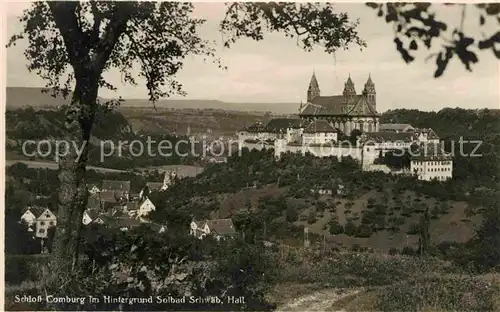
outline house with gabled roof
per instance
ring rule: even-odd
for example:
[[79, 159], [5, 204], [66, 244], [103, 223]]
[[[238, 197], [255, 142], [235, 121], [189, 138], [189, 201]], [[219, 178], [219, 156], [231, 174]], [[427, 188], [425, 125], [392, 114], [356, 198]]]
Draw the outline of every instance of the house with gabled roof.
[[390, 123], [386, 124], [380, 124], [379, 129], [379, 131], [384, 132], [403, 132], [414, 131], [415, 129], [412, 125], [408, 124]]
[[198, 221], [193, 220], [190, 225], [190, 234], [200, 239], [202, 239], [208, 235], [213, 235], [213, 237], [219, 241], [226, 238], [232, 238], [236, 237], [237, 233], [231, 218], [225, 219], [214, 219], [210, 220]]
[[99, 194], [101, 202], [109, 202], [113, 203], [123, 201], [129, 201], [130, 189], [130, 181], [108, 180], [104, 180], [102, 183], [102, 187]]
[[21, 222], [27, 223], [29, 231], [34, 231], [36, 237], [42, 238], [46, 238], [47, 236], [48, 229], [57, 225], [57, 218], [55, 214], [49, 208], [43, 207], [33, 206], [29, 206], [26, 210], [21, 217]]
[[329, 143], [337, 141], [338, 137], [338, 130], [336, 129], [325, 120], [313, 120], [304, 130], [302, 136], [302, 145], [318, 144], [322, 144]]
[[440, 142], [440, 138], [433, 129], [429, 128], [418, 128], [413, 130], [418, 137], [420, 142], [433, 144], [437, 144]]
[[246, 142], [252, 144], [261, 143], [272, 143], [277, 139], [284, 139], [288, 141], [299, 141], [303, 129], [308, 122], [297, 118], [275, 118], [270, 120], [264, 125], [261, 121], [238, 131], [238, 139], [240, 146], [244, 146]]
[[149, 215], [151, 212], [156, 210], [156, 207], [151, 200], [147, 197], [146, 197], [142, 199], [138, 204], [137, 216], [142, 217]]
[[86, 209], [83, 214], [82, 220], [82, 224], [87, 225], [93, 222], [99, 215], [99, 211], [94, 209]]
[[88, 188], [88, 190], [91, 195], [95, 195], [100, 192], [100, 189], [95, 185], [89, 185]]

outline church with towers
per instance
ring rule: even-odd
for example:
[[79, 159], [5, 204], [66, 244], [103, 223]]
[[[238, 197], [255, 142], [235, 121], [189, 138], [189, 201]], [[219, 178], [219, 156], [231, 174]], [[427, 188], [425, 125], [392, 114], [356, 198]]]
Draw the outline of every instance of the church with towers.
[[380, 115], [376, 109], [376, 96], [375, 85], [369, 75], [361, 94], [356, 93], [355, 86], [350, 76], [345, 83], [342, 95], [325, 96], [321, 95], [319, 85], [314, 71], [307, 91], [307, 102], [301, 105], [299, 115], [301, 119], [310, 120], [326, 120], [330, 125], [348, 135], [355, 129], [365, 132], [379, 132], [379, 119]]

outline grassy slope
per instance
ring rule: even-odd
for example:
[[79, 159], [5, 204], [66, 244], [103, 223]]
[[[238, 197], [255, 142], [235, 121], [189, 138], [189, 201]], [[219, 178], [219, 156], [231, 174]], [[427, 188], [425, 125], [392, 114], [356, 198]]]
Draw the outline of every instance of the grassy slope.
[[152, 109], [143, 109], [121, 108], [119, 110], [129, 121], [135, 131], [141, 131], [155, 133], [169, 133], [186, 134], [188, 127], [190, 127], [191, 134], [204, 133], [210, 128], [213, 134], [227, 136], [233, 136], [237, 130], [256, 122], [265, 120], [263, 114], [257, 113], [236, 112], [209, 110], [195, 110], [191, 109], [177, 110], [172, 110], [160, 109], [156, 111]]
[[[327, 241], [330, 246], [337, 246], [352, 247], [356, 245], [382, 251], [387, 251], [392, 248], [401, 249], [407, 246], [414, 248], [418, 247], [418, 236], [406, 234], [412, 224], [418, 223], [421, 214], [414, 213], [409, 217], [401, 216], [402, 211], [389, 210], [388, 214], [392, 213], [403, 218], [404, 223], [399, 226], [400, 232], [392, 233], [386, 230], [380, 231], [367, 238], [350, 237], [345, 234], [335, 235], [330, 235], [326, 226], [335, 217], [341, 225], [345, 225], [347, 219], [352, 219], [355, 224], [359, 225], [363, 213], [366, 209], [369, 198], [377, 198], [378, 194], [374, 191], [370, 191], [352, 201], [354, 205], [350, 208], [350, 212], [346, 212], [346, 204], [352, 200], [345, 199], [331, 199], [337, 203], [334, 212], [330, 212], [327, 207], [322, 217], [317, 216], [317, 222], [308, 225], [306, 218], [310, 211], [315, 209], [311, 200], [300, 200], [306, 204], [300, 215], [304, 216], [293, 224], [298, 225], [309, 226], [309, 232], [327, 236]], [[468, 240], [474, 235], [474, 227], [482, 221], [478, 215], [467, 216], [467, 204], [463, 202], [450, 201], [448, 204], [449, 208], [448, 212], [431, 221], [430, 232], [432, 241], [437, 244], [441, 242], [463, 242]], [[220, 201], [220, 216], [231, 216], [243, 211], [248, 197], [252, 205], [252, 209], [256, 210], [259, 198], [264, 198], [270, 195], [276, 198], [287, 193], [287, 189], [270, 185], [259, 189], [251, 189], [242, 190], [234, 194], [225, 194]], [[413, 192], [408, 191], [394, 198], [404, 200], [411, 201], [418, 197]], [[433, 207], [435, 199], [422, 197], [422, 201]], [[394, 199], [390, 198], [388, 206], [394, 205]], [[387, 223], [392, 224], [389, 220], [390, 216], [386, 215]], [[322, 196], [326, 199], [331, 196]]]

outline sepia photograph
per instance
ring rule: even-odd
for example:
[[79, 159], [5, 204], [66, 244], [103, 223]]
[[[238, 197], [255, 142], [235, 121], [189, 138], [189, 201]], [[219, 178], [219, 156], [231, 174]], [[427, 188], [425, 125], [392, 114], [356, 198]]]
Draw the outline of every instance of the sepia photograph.
[[342, 2], [13, 1], [3, 2], [5, 71], [4, 138], [4, 281], [3, 310], [8, 311], [386, 311], [500, 311], [500, 3], [387, 2]]

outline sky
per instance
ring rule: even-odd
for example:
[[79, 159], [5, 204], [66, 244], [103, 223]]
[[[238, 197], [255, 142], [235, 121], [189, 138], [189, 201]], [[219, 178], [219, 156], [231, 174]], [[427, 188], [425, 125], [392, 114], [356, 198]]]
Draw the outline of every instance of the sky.
[[[315, 71], [322, 95], [332, 95], [341, 94], [346, 79], [350, 75], [359, 94], [370, 74], [376, 86], [377, 98], [377, 109], [381, 112], [391, 109], [403, 108], [425, 110], [439, 110], [445, 107], [478, 108], [500, 108], [499, 78], [500, 64], [491, 51], [479, 53], [480, 62], [473, 67], [473, 72], [467, 72], [458, 59], [452, 60], [442, 78], [434, 79], [435, 62], [424, 60], [431, 52], [425, 51], [417, 53], [417, 60], [408, 66], [395, 49], [392, 27], [376, 16], [376, 11], [360, 3], [340, 3], [335, 6], [339, 12], [346, 12], [353, 20], [359, 19], [358, 34], [368, 44], [362, 51], [353, 45], [348, 51], [340, 50], [330, 56], [319, 47], [312, 52], [304, 52], [293, 39], [286, 38], [281, 34], [266, 34], [263, 41], [256, 42], [249, 39], [241, 39], [230, 49], [223, 48], [221, 35], [217, 25], [223, 17], [225, 8], [224, 3], [195, 3], [195, 14], [208, 20], [199, 31], [205, 39], [216, 40], [218, 54], [228, 68], [225, 72], [210, 62], [206, 63], [200, 58], [188, 57], [182, 70], [175, 77], [184, 87], [189, 99], [219, 100], [228, 102], [299, 103], [306, 100], [306, 92], [313, 71]], [[21, 42], [7, 51], [7, 86], [43, 87], [44, 83], [36, 74], [28, 72], [23, 52], [27, 42]], [[103, 97], [147, 98], [147, 91], [143, 84], [138, 86], [122, 85], [119, 73], [111, 72], [104, 76], [119, 87], [118, 94], [104, 89], [98, 94]], [[23, 28], [17, 18], [30, 3], [16, 2], [7, 5], [7, 35], [11, 36]], [[454, 25], [460, 25], [460, 12], [455, 8], [445, 7], [439, 4], [433, 4], [438, 17]], [[478, 15], [474, 15], [475, 7], [470, 7], [463, 27], [473, 34], [481, 34]], [[498, 24], [482, 26], [486, 34], [492, 34], [498, 29]]]

